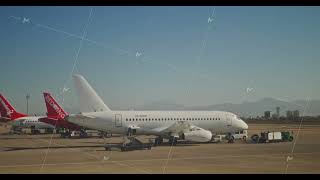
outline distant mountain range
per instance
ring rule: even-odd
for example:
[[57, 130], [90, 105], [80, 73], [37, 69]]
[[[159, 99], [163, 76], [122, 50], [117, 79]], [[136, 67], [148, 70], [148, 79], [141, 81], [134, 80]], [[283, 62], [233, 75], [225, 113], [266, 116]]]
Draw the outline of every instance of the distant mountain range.
[[250, 102], [245, 102], [238, 104], [228, 103], [211, 105], [203, 106], [184, 106], [184, 105], [167, 102], [155, 102], [141, 106], [135, 107], [132, 109], [137, 110], [195, 110], [210, 110], [227, 111], [232, 112], [244, 117], [250, 117], [263, 116], [264, 111], [271, 111], [272, 114], [276, 112], [276, 107], [280, 107], [280, 115], [286, 115], [286, 111], [291, 110], [300, 110], [300, 115], [315, 116], [320, 115], [320, 100], [310, 100], [307, 108], [305, 109], [307, 102], [306, 100], [299, 100], [288, 102], [272, 98], [264, 98], [258, 101]]

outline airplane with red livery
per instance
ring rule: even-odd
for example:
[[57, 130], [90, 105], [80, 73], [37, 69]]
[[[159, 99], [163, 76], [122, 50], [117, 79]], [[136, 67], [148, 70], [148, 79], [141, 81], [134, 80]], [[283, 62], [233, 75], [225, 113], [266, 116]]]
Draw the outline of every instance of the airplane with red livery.
[[18, 112], [2, 94], [0, 92], [0, 106], [1, 120], [8, 123], [14, 127], [27, 127], [33, 129], [43, 129], [50, 130], [54, 129], [54, 126], [51, 125], [46, 123], [40, 122], [39, 119], [45, 116], [30, 116], [26, 114]]
[[38, 118], [40, 119], [38, 120], [44, 123], [50, 124], [58, 128], [66, 130], [60, 134], [63, 137], [71, 137], [71, 132], [74, 131], [80, 131], [80, 137], [84, 137], [88, 135], [86, 134], [85, 130], [82, 127], [64, 120], [66, 119], [64, 118], [68, 116], [68, 114], [57, 102], [52, 95], [48, 92], [44, 92], [43, 94], [47, 110], [47, 117]]
[[40, 118], [39, 121], [55, 126], [58, 128], [64, 128], [77, 131], [81, 129], [81, 127], [77, 125], [71, 123], [64, 120], [67, 115], [68, 117], [68, 114], [57, 102], [51, 95], [49, 92], [44, 92], [43, 95], [44, 97], [47, 110], [47, 117]]

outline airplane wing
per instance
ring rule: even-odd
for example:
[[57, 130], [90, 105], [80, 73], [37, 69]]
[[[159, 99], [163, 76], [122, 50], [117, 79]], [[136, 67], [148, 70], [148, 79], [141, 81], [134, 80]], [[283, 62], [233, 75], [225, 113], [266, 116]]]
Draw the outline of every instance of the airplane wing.
[[188, 141], [201, 142], [206, 142], [210, 141], [212, 137], [212, 133], [209, 131], [191, 124], [190, 122], [184, 121], [178, 121], [168, 126], [152, 129], [151, 132], [161, 135], [168, 136], [173, 136], [176, 138], [180, 138]]
[[44, 117], [37, 119], [42, 122], [46, 120], [55, 121], [59, 120], [58, 119], [53, 117]]
[[83, 125], [83, 122], [87, 122], [90, 119], [95, 119], [97, 118], [88, 114], [76, 114], [74, 115], [66, 115], [64, 119], [66, 121], [73, 124], [81, 126]]
[[185, 132], [189, 132], [192, 128], [196, 127], [190, 123], [186, 121], [177, 121], [167, 126], [163, 126], [156, 128], [155, 128], [150, 131], [155, 133], [162, 134], [170, 133], [174, 134], [179, 134]]
[[81, 114], [77, 114], [72, 116], [66, 116], [68, 120], [68, 118], [83, 119], [95, 119], [96, 117], [89, 115], [85, 114], [87, 115]]
[[57, 118], [49, 117], [41, 117], [43, 118], [39, 118], [38, 121], [49, 124], [53, 126], [59, 126], [60, 123], [59, 122]]

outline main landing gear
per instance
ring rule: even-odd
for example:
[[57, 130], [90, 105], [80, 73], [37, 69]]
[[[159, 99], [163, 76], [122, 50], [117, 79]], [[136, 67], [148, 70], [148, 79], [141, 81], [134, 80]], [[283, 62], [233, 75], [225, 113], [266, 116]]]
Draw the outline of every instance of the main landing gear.
[[[170, 137], [168, 142], [171, 147], [173, 145], [174, 147], [177, 143], [178, 138], [173, 136]], [[154, 142], [154, 146], [157, 146], [163, 143], [163, 137], [158, 136], [158, 137], [155, 138]]]
[[60, 137], [63, 138], [71, 138], [71, 132], [67, 129], [63, 129], [60, 133]]
[[84, 138], [89, 136], [88, 135], [87, 132], [83, 129], [81, 129], [80, 132], [80, 138]]
[[173, 136], [172, 135], [169, 139], [169, 143], [171, 146], [175, 146], [177, 143], [177, 138]]
[[163, 143], [163, 138], [162, 137], [159, 137], [155, 138], [154, 146], [155, 146], [159, 145]]

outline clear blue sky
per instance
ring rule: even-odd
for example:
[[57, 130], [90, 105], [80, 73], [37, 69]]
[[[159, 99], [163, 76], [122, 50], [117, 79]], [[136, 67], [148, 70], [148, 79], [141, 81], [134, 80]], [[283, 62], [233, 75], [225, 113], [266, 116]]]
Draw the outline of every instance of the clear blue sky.
[[[236, 103], [255, 100], [265, 97], [271, 97], [289, 100], [312, 98], [319, 99], [320, 91], [319, 79], [320, 55], [320, 7], [93, 7], [92, 17], [87, 29], [87, 36], [80, 51], [75, 72], [84, 75], [111, 108], [125, 108], [157, 101], [167, 101], [187, 105], [205, 105], [229, 102]], [[57, 32], [44, 27], [46, 26], [81, 37], [89, 15], [90, 7], [0, 7], [0, 62], [1, 66], [0, 79], [0, 91], [4, 93], [19, 110], [26, 112], [25, 93], [30, 92], [30, 112], [44, 112], [42, 90], [48, 90], [57, 96], [64, 83], [72, 91], [65, 96], [65, 107], [78, 106], [72, 82], [68, 80], [81, 40], [61, 32]], [[213, 22], [208, 23], [208, 19], [214, 9]], [[30, 18], [30, 23], [15, 18]], [[254, 88], [252, 92], [246, 93], [247, 87]], [[141, 56], [136, 57], [136, 52], [141, 52]]]

